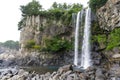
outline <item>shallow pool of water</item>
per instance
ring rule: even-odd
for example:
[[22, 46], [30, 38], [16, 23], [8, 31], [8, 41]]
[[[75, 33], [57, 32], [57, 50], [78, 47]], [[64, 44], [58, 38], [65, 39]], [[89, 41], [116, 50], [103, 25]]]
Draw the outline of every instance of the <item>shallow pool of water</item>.
[[40, 74], [44, 74], [48, 72], [53, 73], [51, 72], [57, 71], [59, 67], [57, 66], [43, 66], [37, 67], [39, 66], [35, 67], [37, 66], [32, 66], [30, 67], [23, 67], [23, 69], [30, 72], [30, 73], [34, 72]]

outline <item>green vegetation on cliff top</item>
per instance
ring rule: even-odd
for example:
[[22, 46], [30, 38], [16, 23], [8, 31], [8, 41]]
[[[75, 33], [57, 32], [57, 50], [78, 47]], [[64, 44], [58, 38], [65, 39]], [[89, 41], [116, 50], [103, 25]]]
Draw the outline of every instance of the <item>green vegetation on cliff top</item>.
[[96, 13], [96, 10], [105, 5], [105, 3], [109, 0], [90, 0], [89, 5], [94, 13], [95, 11]]
[[69, 5], [65, 3], [61, 4], [59, 2], [59, 4], [55, 2], [53, 4], [51, 8], [47, 10], [44, 10], [41, 5], [40, 5], [38, 1], [33, 0], [33, 1], [24, 6], [21, 6], [21, 9], [20, 9], [22, 13], [22, 17], [23, 17], [19, 23], [18, 24], [18, 30], [23, 29], [21, 28], [25, 26], [25, 22], [23, 21], [25, 21], [27, 16], [34, 16], [32, 15], [36, 16], [39, 15], [46, 18], [46, 19], [60, 21], [64, 24], [62, 25], [71, 25], [72, 15], [72, 13], [76, 13], [81, 10], [83, 6], [80, 4], [79, 3], [75, 4], [71, 4]]
[[25, 6], [21, 6], [20, 11], [21, 9], [22, 15], [23, 16], [25, 17], [26, 16], [38, 15], [41, 10], [42, 10], [42, 6], [40, 5], [38, 1], [33, 0], [33, 1], [29, 3]]
[[[61, 24], [67, 27], [67, 26], [71, 26], [72, 24], [72, 14], [75, 13], [76, 13], [81, 10], [83, 6], [80, 4], [79, 3], [75, 4], [71, 4], [69, 5], [65, 3], [62, 4], [54, 2], [50, 9], [46, 10], [43, 9], [41, 5], [40, 5], [38, 1], [33, 0], [33, 1], [24, 6], [21, 6], [22, 17], [23, 17], [19, 23], [18, 24], [18, 28], [19, 30], [23, 28], [24, 26], [25, 28], [26, 23], [25, 25], [25, 21], [28, 15], [29, 16], [38, 16], [38, 15], [46, 19], [47, 21], [46, 26], [49, 26], [47, 25], [52, 24], [52, 21], [56, 21], [56, 26], [57, 25], [60, 26], [57, 23], [57, 22], [61, 22]], [[62, 37], [58, 36], [57, 37], [53, 36], [51, 37], [53, 38], [47, 39], [44, 41], [46, 43], [43, 45], [36, 45], [36, 44], [35, 40], [28, 40], [26, 44], [25, 43], [25, 48], [29, 50], [36, 50], [41, 51], [54, 52], [67, 51], [71, 50], [73, 45], [72, 46], [72, 41], [66, 40], [68, 39], [63, 39]], [[45, 28], [45, 24], [43, 27], [41, 24], [41, 28], [38, 30], [43, 31]]]

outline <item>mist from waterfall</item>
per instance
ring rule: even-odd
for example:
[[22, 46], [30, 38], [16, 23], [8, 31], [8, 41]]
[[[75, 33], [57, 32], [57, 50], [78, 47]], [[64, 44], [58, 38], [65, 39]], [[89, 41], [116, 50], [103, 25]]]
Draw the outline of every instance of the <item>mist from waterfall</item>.
[[[74, 55], [75, 53], [74, 58], [74, 65], [79, 67], [83, 67], [84, 69], [88, 68], [91, 64], [90, 53], [91, 55], [90, 48], [90, 41], [89, 43], [90, 38], [90, 34], [91, 20], [91, 9], [90, 8], [86, 9], [85, 19], [85, 23], [83, 33], [82, 38], [79, 38], [80, 31], [78, 30], [83, 28], [80, 27], [84, 26], [80, 24], [83, 22], [82, 18], [84, 14], [83, 15], [84, 11], [83, 9], [81, 12], [78, 12], [76, 22], [75, 37], [75, 46], [73, 47], [75, 47], [74, 51], [75, 51]], [[83, 45], [79, 45], [79, 39], [82, 39], [83, 37], [82, 44]], [[83, 46], [82, 47], [81, 51], [79, 49], [79, 46]], [[81, 55], [81, 57], [81, 58], [77, 56]], [[81, 52], [81, 54], [79, 53]]]

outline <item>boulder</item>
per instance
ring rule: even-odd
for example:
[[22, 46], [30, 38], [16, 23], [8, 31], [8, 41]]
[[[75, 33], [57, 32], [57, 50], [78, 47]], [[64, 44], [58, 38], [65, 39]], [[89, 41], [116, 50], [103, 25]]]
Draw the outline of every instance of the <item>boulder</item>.
[[110, 75], [115, 77], [119, 76], [117, 77], [120, 77], [120, 66], [118, 65], [113, 65], [111, 69], [110, 70]]
[[120, 54], [114, 54], [113, 53], [112, 58], [120, 58]]
[[96, 70], [95, 76], [96, 74], [95, 80], [106, 80], [104, 73], [103, 75], [103, 70], [99, 68]]
[[67, 76], [67, 80], [74, 80], [75, 76], [75, 74], [71, 74]]
[[113, 52], [116, 54], [120, 53], [120, 48], [116, 47], [114, 49], [113, 47]]
[[72, 71], [68, 71], [62, 74], [61, 75], [62, 78], [67, 78], [65, 77], [69, 75], [73, 72]]
[[60, 74], [64, 72], [69, 71], [71, 69], [72, 65], [66, 65], [64, 66], [59, 68], [58, 71]]

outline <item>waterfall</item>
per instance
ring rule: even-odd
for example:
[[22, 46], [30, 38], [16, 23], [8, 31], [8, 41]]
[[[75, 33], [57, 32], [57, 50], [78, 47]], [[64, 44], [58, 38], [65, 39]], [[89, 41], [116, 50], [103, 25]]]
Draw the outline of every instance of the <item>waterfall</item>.
[[81, 24], [83, 14], [83, 10], [82, 9], [80, 13], [80, 10], [77, 15], [76, 23], [75, 36], [75, 44], [74, 49], [75, 47], [74, 51], [75, 51], [74, 61], [74, 65], [78, 66], [79, 56], [78, 58], [79, 54], [79, 50], [78, 52], [79, 44], [79, 28]]
[[90, 62], [91, 61], [90, 56], [91, 52], [90, 51], [90, 41], [89, 43], [90, 34], [91, 20], [91, 10], [89, 7], [86, 11], [85, 24], [84, 31], [83, 40], [82, 49], [81, 62], [81, 66], [85, 69], [89, 67], [91, 65]]
[[79, 20], [80, 16], [80, 12], [78, 12], [77, 17], [76, 23], [75, 36], [75, 47], [74, 45], [75, 49], [74, 61], [74, 65], [78, 66], [76, 65], [78, 65], [78, 45], [79, 41], [78, 43], [79, 31], [79, 22], [80, 18]]
[[[74, 55], [75, 53], [74, 58], [74, 64], [75, 66], [79, 66], [80, 68], [80, 66], [84, 68], [85, 69], [91, 65], [90, 62], [91, 61], [90, 58], [90, 45], [89, 41], [90, 35], [90, 29], [91, 25], [90, 27], [91, 23], [91, 9], [89, 8], [87, 9], [86, 10], [85, 23], [84, 27], [84, 31], [82, 44], [81, 59], [82, 60], [80, 60], [78, 56], [79, 56], [79, 26], [80, 27], [82, 27], [81, 22], [82, 24], [82, 18], [84, 14], [83, 15], [83, 10], [80, 12], [78, 12], [76, 22], [75, 37], [75, 46], [73, 47], [75, 47], [74, 51], [75, 51]], [[81, 62], [79, 64], [79, 59]], [[80, 64], [81, 63], [81, 65], [77, 65]], [[80, 28], [81, 29], [83, 28]]]

